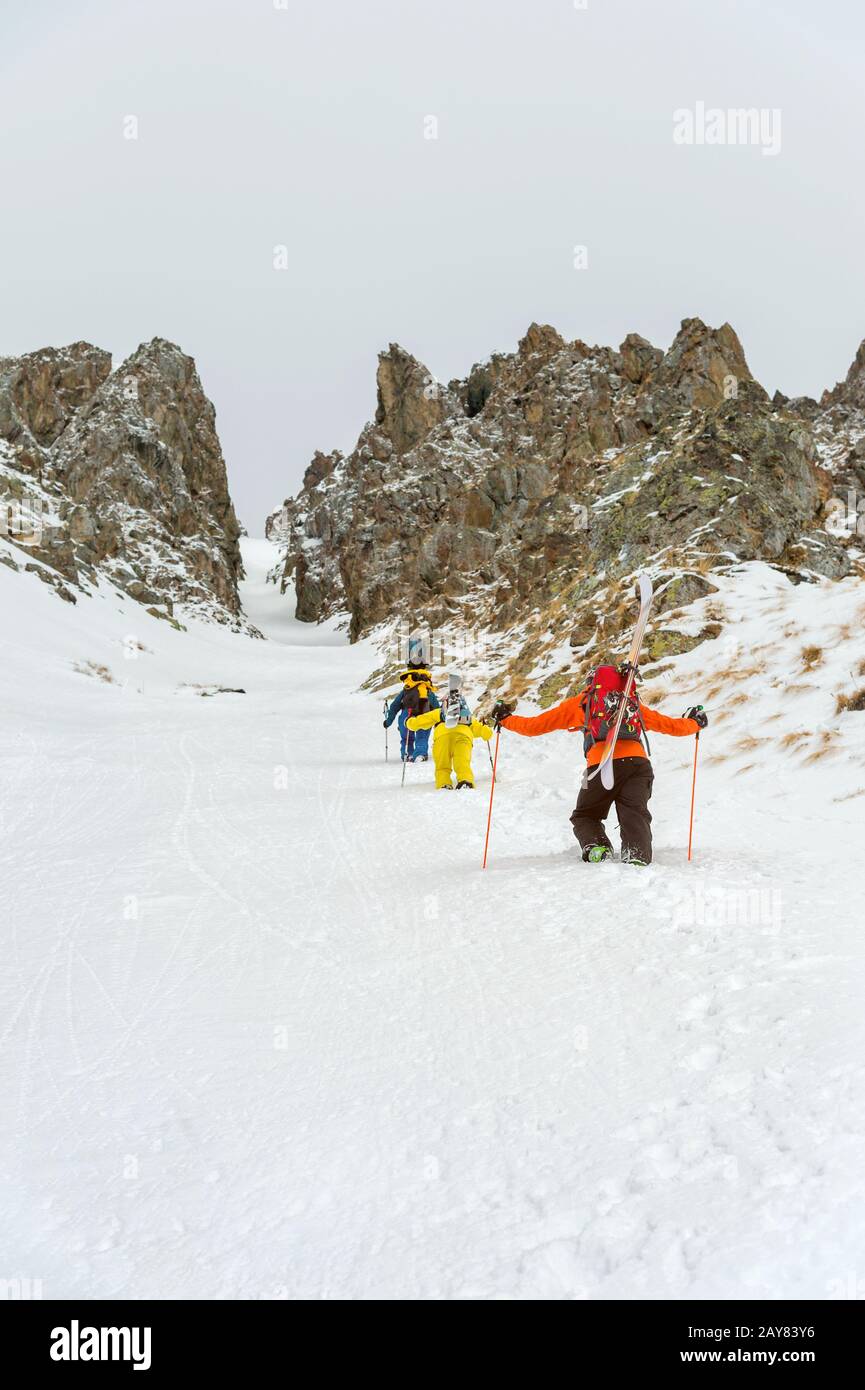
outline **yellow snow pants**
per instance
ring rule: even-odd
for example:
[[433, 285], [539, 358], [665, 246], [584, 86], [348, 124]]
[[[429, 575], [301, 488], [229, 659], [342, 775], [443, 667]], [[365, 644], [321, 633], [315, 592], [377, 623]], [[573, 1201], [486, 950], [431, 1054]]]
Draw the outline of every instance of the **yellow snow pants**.
[[468, 725], [459, 725], [450, 729], [441, 723], [435, 727], [433, 739], [433, 757], [437, 790], [452, 785], [452, 772], [456, 774], [456, 782], [465, 781], [474, 786], [471, 764], [473, 737], [471, 729]]

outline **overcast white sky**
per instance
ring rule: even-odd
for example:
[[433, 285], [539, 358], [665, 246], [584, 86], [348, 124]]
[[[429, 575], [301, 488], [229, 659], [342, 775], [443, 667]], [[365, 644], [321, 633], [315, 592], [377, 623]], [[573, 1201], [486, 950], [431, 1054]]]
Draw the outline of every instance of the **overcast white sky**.
[[[152, 335], [169, 337], [194, 356], [217, 415], [238, 514], [258, 534], [265, 514], [296, 488], [314, 448], [349, 447], [374, 409], [376, 352], [398, 340], [446, 381], [496, 350], [511, 350], [532, 319], [553, 323], [567, 337], [616, 345], [633, 330], [666, 347], [685, 315], [735, 325], [754, 372], [769, 390], [816, 394], [844, 374], [864, 333], [865, 7], [857, 0], [588, 0], [585, 10], [567, 0], [148, 0], [3, 0], [0, 15], [0, 355], [87, 338], [120, 358]], [[706, 106], [780, 108], [782, 149], [774, 158], [751, 146], [678, 146], [673, 142], [673, 110]], [[288, 270], [272, 267], [276, 245], [288, 246]], [[574, 269], [574, 245], [588, 247], [588, 269]], [[123, 138], [128, 115], [138, 117], [138, 140]], [[438, 120], [438, 139], [423, 138], [430, 114]]]

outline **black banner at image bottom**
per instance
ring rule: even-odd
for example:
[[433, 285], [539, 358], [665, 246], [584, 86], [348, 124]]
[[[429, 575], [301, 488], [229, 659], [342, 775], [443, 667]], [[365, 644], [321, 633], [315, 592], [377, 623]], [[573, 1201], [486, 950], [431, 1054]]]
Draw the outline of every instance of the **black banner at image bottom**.
[[[556, 1307], [511, 1312], [505, 1325], [491, 1306], [467, 1316], [464, 1303], [457, 1313], [423, 1303], [399, 1305], [399, 1322], [391, 1321], [394, 1300], [382, 1305], [387, 1325], [359, 1301], [338, 1306], [280, 1301], [7, 1301], [0, 1303], [0, 1366], [7, 1376], [13, 1370], [61, 1376], [129, 1373], [156, 1379], [192, 1370], [205, 1383], [273, 1362], [287, 1370], [304, 1352], [329, 1372], [344, 1368], [357, 1373], [386, 1370], [406, 1375], [406, 1350], [423, 1336], [423, 1372], [452, 1371], [454, 1351], [438, 1335], [449, 1328], [482, 1334], [469, 1350], [461, 1339], [460, 1368], [489, 1371], [491, 1364], [531, 1363], [539, 1355], [537, 1333], [542, 1331], [544, 1363], [552, 1353], [566, 1357], [576, 1370], [600, 1357], [608, 1370], [668, 1372], [715, 1366], [819, 1369], [821, 1375], [847, 1365], [863, 1351], [863, 1310], [861, 1301], [579, 1301]], [[320, 1338], [345, 1326], [347, 1339]], [[359, 1305], [365, 1322], [355, 1323]]]

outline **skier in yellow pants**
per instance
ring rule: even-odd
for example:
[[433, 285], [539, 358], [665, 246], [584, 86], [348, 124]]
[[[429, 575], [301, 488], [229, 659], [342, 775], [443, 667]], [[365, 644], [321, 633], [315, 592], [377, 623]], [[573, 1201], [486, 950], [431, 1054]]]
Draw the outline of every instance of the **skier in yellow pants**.
[[487, 741], [492, 737], [493, 728], [473, 718], [467, 704], [461, 696], [458, 685], [453, 687], [444, 709], [438, 708], [408, 719], [407, 728], [413, 730], [433, 728], [433, 756], [437, 789], [449, 789], [453, 787], [452, 774], [457, 775], [456, 788], [474, 788], [471, 764], [472, 742], [479, 737]]

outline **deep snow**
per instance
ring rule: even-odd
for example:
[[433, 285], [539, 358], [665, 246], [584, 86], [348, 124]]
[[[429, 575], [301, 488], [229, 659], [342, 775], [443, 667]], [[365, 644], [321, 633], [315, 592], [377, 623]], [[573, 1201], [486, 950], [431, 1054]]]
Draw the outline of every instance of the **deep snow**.
[[[567, 821], [578, 779], [579, 742], [565, 733], [534, 741], [502, 733], [489, 870], [480, 871], [490, 774], [485, 748], [475, 745], [476, 792], [436, 794], [429, 767], [411, 767], [401, 792], [394, 730], [385, 764], [380, 697], [355, 692], [378, 660], [369, 643], [348, 647], [336, 626], [304, 627], [264, 578], [274, 549], [245, 541], [247, 611], [268, 642], [201, 625], [180, 634], [107, 588], [70, 608], [35, 579], [0, 567], [3, 929], [0, 1095], [3, 1124], [0, 1277], [42, 1279], [44, 1297], [832, 1297], [865, 1288], [863, 841], [865, 713], [834, 714], [835, 691], [856, 685], [864, 595], [861, 583], [794, 587], [764, 565], [745, 566], [724, 592], [728, 635], [674, 662], [659, 706], [677, 715], [708, 687], [708, 670], [728, 673], [701, 748], [695, 862], [685, 862], [692, 741], [655, 739], [655, 866], [581, 865]], [[800, 648], [818, 640], [824, 649], [816, 671], [801, 671]], [[107, 666], [111, 685], [74, 667]], [[245, 688], [245, 695], [196, 693], [220, 685]]]

